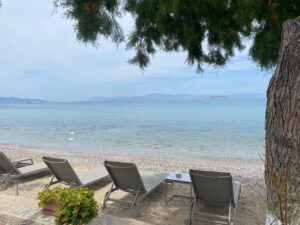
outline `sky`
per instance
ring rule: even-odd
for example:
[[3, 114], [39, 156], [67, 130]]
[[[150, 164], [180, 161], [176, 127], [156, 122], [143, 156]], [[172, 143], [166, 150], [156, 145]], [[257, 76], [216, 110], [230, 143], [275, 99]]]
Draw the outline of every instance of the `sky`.
[[[128, 64], [128, 60], [135, 54], [125, 49], [125, 43], [117, 46], [109, 41], [101, 38], [97, 48], [78, 42], [74, 30], [74, 21], [64, 18], [62, 11], [54, 12], [53, 1], [49, 0], [2, 0], [0, 12], [0, 96], [9, 96], [27, 98], [36, 98], [53, 101], [75, 101], [86, 100], [98, 96], [136, 96], [154, 93], [202, 95], [228, 95], [240, 93], [265, 93], [272, 72], [263, 72], [249, 59], [247, 50], [237, 53], [224, 68], [217, 69], [211, 66], [205, 65], [203, 73], [196, 73], [196, 67], [185, 64], [186, 53], [182, 52], [176, 53], [169, 53], [159, 52], [151, 60], [151, 64], [144, 72], [136, 66]], [[134, 24], [133, 20], [128, 14], [119, 20], [125, 34], [130, 33]]]

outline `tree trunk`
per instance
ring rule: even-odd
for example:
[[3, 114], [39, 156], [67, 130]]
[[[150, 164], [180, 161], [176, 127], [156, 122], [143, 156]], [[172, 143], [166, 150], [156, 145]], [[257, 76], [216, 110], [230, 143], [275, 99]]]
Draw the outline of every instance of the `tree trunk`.
[[300, 210], [299, 212], [300, 200], [300, 19], [286, 21], [283, 25], [283, 29], [281, 45], [277, 67], [268, 87], [267, 96], [266, 125], [265, 123], [266, 133], [266, 149], [265, 172], [265, 176], [267, 191], [267, 197], [268, 209], [274, 217], [278, 218], [282, 224], [300, 224], [299, 220]]

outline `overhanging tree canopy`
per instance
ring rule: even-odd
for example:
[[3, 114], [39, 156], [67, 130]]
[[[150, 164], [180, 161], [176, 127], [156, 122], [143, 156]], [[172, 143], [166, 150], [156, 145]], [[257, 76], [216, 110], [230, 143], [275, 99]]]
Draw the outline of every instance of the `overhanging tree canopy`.
[[240, 50], [244, 48], [243, 41], [247, 38], [253, 39], [253, 44], [250, 50], [250, 56], [262, 69], [268, 69], [274, 66], [278, 57], [283, 22], [288, 19], [297, 17], [300, 13], [300, 1], [292, 0], [163, 0], [55, 0], [56, 6], [64, 8], [66, 17], [76, 20], [75, 30], [79, 41], [86, 43], [96, 44], [100, 36], [111, 38], [114, 42], [119, 43], [125, 40], [122, 30], [116, 19], [129, 12], [135, 19], [135, 26], [127, 41], [127, 47], [136, 51], [135, 55], [129, 62], [144, 68], [149, 64], [150, 58], [158, 49], [169, 52], [181, 50], [187, 52], [187, 63], [196, 64], [198, 69], [202, 70], [202, 64], [206, 63], [222, 67], [234, 54], [234, 50]]
[[[127, 41], [127, 47], [136, 51], [135, 55], [129, 62], [138, 65], [145, 69], [150, 62], [150, 56], [155, 54], [157, 49], [169, 52], [174, 51], [183, 51], [187, 53], [187, 63], [197, 65], [198, 70], [202, 69], [203, 62], [217, 66], [223, 66], [233, 56], [235, 50], [240, 50], [244, 48], [243, 42], [249, 37], [253, 42], [249, 53], [252, 59], [263, 69], [273, 68], [277, 61], [283, 22], [288, 19], [292, 19], [300, 15], [300, 1], [294, 0], [162, 0], [53, 0], [56, 7], [61, 7], [65, 9], [65, 17], [75, 20], [75, 30], [78, 40], [84, 43], [97, 45], [100, 35], [109, 38], [116, 43]], [[135, 26], [129, 37], [125, 38], [122, 29], [116, 19], [129, 12], [135, 18]]]

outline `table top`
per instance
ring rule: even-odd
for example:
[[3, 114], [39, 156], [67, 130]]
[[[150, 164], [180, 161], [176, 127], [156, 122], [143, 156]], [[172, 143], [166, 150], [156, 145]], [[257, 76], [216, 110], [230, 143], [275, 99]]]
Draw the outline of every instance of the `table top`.
[[[189, 184], [191, 183], [191, 179], [189, 173], [173, 172], [172, 172], [166, 177], [166, 181], [168, 181], [180, 183], [184, 183]], [[178, 174], [182, 175], [179, 177], [175, 176]]]

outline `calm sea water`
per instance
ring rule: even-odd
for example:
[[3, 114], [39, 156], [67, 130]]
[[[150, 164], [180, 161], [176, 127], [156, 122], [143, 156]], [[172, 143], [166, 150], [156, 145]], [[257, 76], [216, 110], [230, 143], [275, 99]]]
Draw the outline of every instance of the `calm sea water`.
[[49, 148], [56, 148], [68, 151], [87, 151], [123, 154], [128, 154], [177, 156], [186, 155], [190, 156], [227, 157], [254, 159], [259, 159], [259, 154], [263, 154], [264, 134], [265, 100], [215, 100], [213, 101], [164, 102], [121, 102], [85, 103], [34, 104], [0, 105], [0, 144], [17, 144]]

